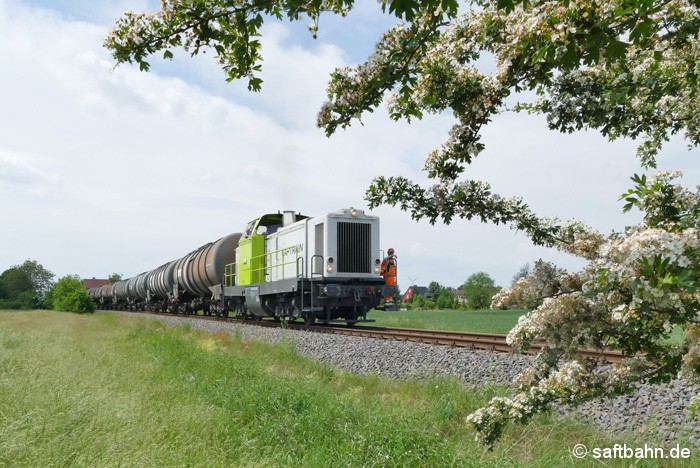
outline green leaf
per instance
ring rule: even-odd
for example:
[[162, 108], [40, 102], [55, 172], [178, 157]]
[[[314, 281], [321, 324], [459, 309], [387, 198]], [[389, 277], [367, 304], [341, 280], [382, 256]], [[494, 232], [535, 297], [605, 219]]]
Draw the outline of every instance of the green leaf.
[[616, 39], [612, 39], [609, 43], [607, 47], [607, 51], [606, 55], [608, 59], [617, 60], [624, 58], [629, 44], [622, 41]]
[[578, 53], [576, 49], [573, 45], [569, 45], [561, 59], [562, 60], [562, 64], [564, 68], [569, 69], [574, 68], [579, 62], [579, 57]]
[[549, 48], [549, 46], [547, 45], [542, 47], [533, 54], [532, 59], [533, 62], [538, 62], [542, 60], [545, 56]]
[[507, 13], [510, 13], [514, 8], [514, 1], [512, 0], [497, 0], [497, 5], [498, 9], [503, 10]]
[[654, 23], [651, 19], [647, 19], [637, 24], [630, 34], [630, 39], [633, 43], [637, 43], [640, 40], [650, 36]]

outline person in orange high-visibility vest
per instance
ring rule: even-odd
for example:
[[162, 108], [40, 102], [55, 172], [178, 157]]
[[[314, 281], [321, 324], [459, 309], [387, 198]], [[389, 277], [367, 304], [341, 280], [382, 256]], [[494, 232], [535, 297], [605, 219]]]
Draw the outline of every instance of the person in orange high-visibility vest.
[[393, 248], [389, 248], [387, 252], [388, 256], [382, 261], [381, 265], [380, 274], [384, 279], [387, 286], [391, 286], [391, 288], [387, 288], [386, 292], [391, 294], [386, 296], [385, 297], [385, 302], [387, 306], [393, 305], [393, 295], [396, 289], [397, 281], [397, 264], [395, 252]]

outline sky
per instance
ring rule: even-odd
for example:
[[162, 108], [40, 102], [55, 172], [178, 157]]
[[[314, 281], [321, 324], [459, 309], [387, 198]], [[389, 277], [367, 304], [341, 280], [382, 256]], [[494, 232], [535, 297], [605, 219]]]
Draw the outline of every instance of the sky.
[[[226, 83], [224, 74], [208, 54], [194, 58], [179, 50], [171, 63], [152, 58], [152, 72], [144, 73], [129, 64], [117, 67], [102, 43], [117, 17], [126, 10], [155, 11], [161, 2], [145, 0], [0, 0], [0, 271], [33, 258], [58, 276], [77, 274], [84, 278], [105, 278], [115, 272], [127, 278], [180, 257], [202, 245], [243, 228], [247, 222], [267, 213], [290, 209], [314, 217], [346, 207], [367, 208], [363, 196], [373, 177], [399, 175], [428, 184], [427, 176], [421, 170], [426, 155], [445, 141], [454, 118], [445, 113], [410, 124], [392, 121], [383, 107], [328, 139], [315, 125], [330, 73], [337, 67], [355, 65], [369, 54], [382, 31], [396, 23], [373, 0], [361, 1], [347, 19], [321, 17], [318, 39], [312, 40], [304, 23], [267, 23], [263, 30], [263, 90], [251, 95], [243, 83]], [[639, 214], [623, 214], [618, 197], [631, 186], [629, 176], [641, 172], [632, 141], [609, 142], [593, 131], [564, 135], [548, 130], [543, 117], [503, 113], [483, 132], [487, 150], [466, 170], [467, 177], [490, 182], [496, 194], [522, 197], [539, 215], [581, 220], [605, 233], [639, 222]], [[525, 235], [505, 227], [458, 219], [448, 226], [414, 221], [398, 208], [382, 207], [370, 211], [381, 218], [381, 247], [397, 250], [400, 288], [437, 281], [446, 286], [458, 287], [473, 273], [484, 271], [505, 287], [521, 266], [541, 258], [573, 272], [585, 265], [581, 260], [554, 250], [534, 246]], [[684, 171], [683, 183], [692, 187], [700, 184], [700, 162], [697, 149], [690, 151], [681, 139], [673, 139], [664, 149], [658, 168]]]

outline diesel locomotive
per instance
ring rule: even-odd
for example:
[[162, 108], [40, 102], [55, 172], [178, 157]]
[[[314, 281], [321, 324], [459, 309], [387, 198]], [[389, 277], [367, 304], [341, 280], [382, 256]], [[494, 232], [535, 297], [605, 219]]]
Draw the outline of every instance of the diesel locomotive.
[[353, 324], [366, 317], [367, 311], [379, 305], [385, 293], [385, 279], [380, 275], [379, 218], [352, 207], [318, 217], [309, 217], [290, 211], [267, 214], [248, 223], [243, 232], [231, 234], [201, 247], [180, 258], [128, 279], [89, 290], [91, 296], [101, 309], [165, 311], [189, 314], [201, 311], [205, 314], [223, 317], [233, 316], [258, 320], [268, 317], [289, 321], [301, 318], [308, 324], [338, 320]]

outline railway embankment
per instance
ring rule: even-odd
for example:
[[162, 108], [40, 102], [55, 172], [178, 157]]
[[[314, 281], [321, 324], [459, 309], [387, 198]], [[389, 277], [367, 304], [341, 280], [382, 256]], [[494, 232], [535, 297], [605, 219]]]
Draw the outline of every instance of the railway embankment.
[[[188, 324], [193, 328], [212, 333], [222, 330], [239, 336], [243, 340], [255, 340], [273, 343], [288, 342], [302, 355], [324, 362], [350, 373], [363, 375], [373, 373], [387, 378], [408, 379], [429, 376], [442, 376], [454, 378], [468, 385], [511, 385], [516, 376], [531, 364], [533, 358], [525, 355], [418, 343], [309, 332], [301, 330], [262, 327], [251, 324], [206, 320], [191, 317], [164, 315], [141, 314], [170, 325]], [[655, 435], [673, 444], [685, 440], [700, 448], [700, 414], [693, 415], [688, 408], [693, 395], [700, 393], [700, 387], [683, 380], [675, 380], [666, 384], [642, 384], [634, 393], [615, 398], [589, 402], [575, 409], [558, 407], [557, 412], [563, 417], [574, 413], [583, 420], [594, 424], [611, 433], [627, 433], [636, 439], [643, 439], [648, 435]]]

